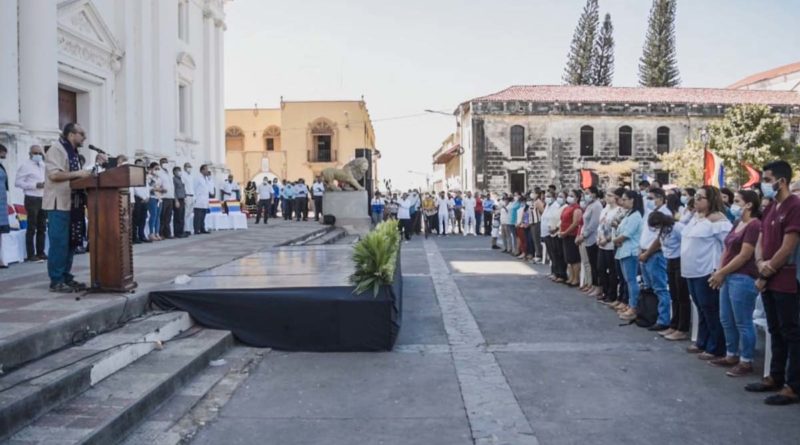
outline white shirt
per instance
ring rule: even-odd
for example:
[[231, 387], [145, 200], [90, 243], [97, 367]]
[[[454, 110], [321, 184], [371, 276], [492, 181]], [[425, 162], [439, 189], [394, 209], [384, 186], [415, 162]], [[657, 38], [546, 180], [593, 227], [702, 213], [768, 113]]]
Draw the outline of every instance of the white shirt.
[[[613, 251], [614, 249], [613, 237], [614, 231], [612, 224], [622, 210], [619, 206], [612, 207], [607, 204], [600, 213], [600, 221], [598, 229], [598, 245], [600, 249], [608, 251]], [[605, 245], [600, 245], [599, 242], [600, 237], [604, 238], [607, 241]]]
[[208, 179], [199, 174], [196, 175], [193, 175], [193, 188], [195, 192], [194, 201], [194, 207], [200, 209], [209, 209], [209, 194], [213, 192], [212, 182]]
[[297, 197], [307, 197], [308, 195], [308, 187], [304, 184], [299, 183], [294, 186], [294, 196]]
[[502, 204], [500, 208], [500, 224], [503, 225], [508, 225], [510, 220], [509, 215], [509, 210], [506, 204], [504, 203]]
[[397, 219], [410, 219], [410, 208], [412, 203], [411, 199], [401, 199], [397, 201], [398, 208]]
[[171, 175], [168, 174], [163, 167], [158, 171], [158, 176], [160, 180], [161, 185], [164, 190], [161, 197], [164, 199], [175, 199], [175, 193], [174, 184]]
[[[649, 214], [653, 212], [645, 213], [644, 220], [644, 228], [643, 226], [640, 239], [639, 246], [641, 250], [647, 250], [653, 243], [658, 237], [658, 232], [651, 228], [648, 223]], [[657, 209], [653, 210], [663, 213], [665, 215], [672, 217], [670, 210], [668, 209], [666, 205], [663, 205]]]
[[183, 169], [181, 172], [181, 178], [184, 185], [187, 196], [194, 196], [194, 182], [192, 178], [192, 175], [188, 173]]
[[449, 200], [446, 198], [437, 198], [437, 204], [438, 212], [441, 214], [448, 214], [449, 207]]
[[324, 184], [320, 182], [315, 182], [312, 186], [312, 192], [314, 197], [322, 197], [324, 194]]
[[45, 164], [44, 160], [38, 162], [28, 159], [21, 163], [17, 171], [15, 185], [24, 191], [24, 196], [39, 197], [43, 197], [44, 188], [37, 188], [36, 183], [45, 183]]
[[464, 211], [468, 214], [474, 214], [475, 210], [476, 202], [475, 198], [471, 198], [465, 197], [463, 200], [463, 205]]
[[724, 246], [724, 240], [733, 227], [729, 220], [723, 217], [718, 221], [713, 223], [706, 218], [694, 217], [685, 224], [679, 222], [674, 225], [673, 231], [677, 230], [682, 237], [680, 253], [681, 261], [681, 275], [685, 278], [696, 278], [708, 276], [719, 266], [721, 254]]
[[258, 186], [258, 200], [271, 200], [273, 192], [272, 185], [268, 183], [263, 183]]
[[233, 187], [232, 183], [226, 180], [225, 180], [222, 185], [220, 189], [221, 191], [221, 199], [226, 200], [230, 200], [228, 199], [236, 198], [235, 197], [232, 192], [233, 192]]

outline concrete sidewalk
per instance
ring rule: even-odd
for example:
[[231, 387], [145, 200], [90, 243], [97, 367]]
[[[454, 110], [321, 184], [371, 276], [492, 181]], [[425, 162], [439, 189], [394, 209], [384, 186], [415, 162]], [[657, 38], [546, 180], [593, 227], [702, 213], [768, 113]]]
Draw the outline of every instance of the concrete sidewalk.
[[744, 392], [743, 385], [759, 378], [734, 379], [683, 351], [687, 342], [667, 342], [654, 333], [632, 326], [621, 327], [614, 313], [578, 291], [548, 281], [545, 266], [532, 266], [490, 249], [486, 237], [449, 237], [424, 241], [417, 237], [403, 247], [404, 297], [403, 324], [396, 349], [390, 353], [325, 354], [269, 352], [220, 412], [220, 416], [197, 435], [194, 444], [354, 444], [629, 444], [658, 443], [703, 444], [800, 443], [799, 406], [777, 408], [763, 405], [762, 396]]
[[[176, 239], [134, 246], [135, 279], [140, 286], [132, 294], [50, 294], [46, 265], [42, 263], [15, 264], [0, 272], [0, 366], [7, 370], [59, 348], [80, 340], [139, 315], [145, 310], [148, 292], [157, 285], [174, 279], [177, 275], [193, 273], [228, 262], [236, 258], [289, 241], [306, 237], [313, 233], [327, 228], [315, 222], [290, 222], [274, 219], [267, 225], [251, 225], [248, 230], [214, 232], [209, 235], [197, 235], [184, 239]], [[73, 270], [77, 281], [89, 282], [89, 255], [76, 255]]]

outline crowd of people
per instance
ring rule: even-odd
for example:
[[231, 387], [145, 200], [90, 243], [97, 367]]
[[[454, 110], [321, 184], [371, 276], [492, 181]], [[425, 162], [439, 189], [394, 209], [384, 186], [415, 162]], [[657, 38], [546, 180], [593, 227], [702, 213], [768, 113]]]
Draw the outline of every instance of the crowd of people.
[[621, 187], [601, 191], [595, 186], [578, 189], [559, 190], [554, 186], [525, 193], [503, 193], [495, 199], [491, 193], [420, 193], [416, 190], [384, 196], [377, 192], [371, 202], [372, 222], [397, 218], [406, 241], [414, 234], [451, 234], [491, 236], [491, 247], [526, 261], [550, 265], [550, 280], [577, 289], [616, 312], [621, 320], [647, 328], [669, 341], [690, 341], [692, 301], [697, 309], [697, 338], [686, 350], [711, 365], [725, 369], [727, 377], [752, 376], [756, 337], [754, 314], [761, 299], [771, 341], [770, 376], [745, 387], [750, 392], [777, 392], [764, 400], [769, 405], [800, 403], [800, 297], [798, 291], [800, 252], [800, 183], [791, 184], [793, 173], [789, 164], [781, 160], [764, 165], [761, 183], [753, 188], [735, 191], [709, 186], [679, 188], [642, 180], [636, 189]]
[[263, 219], [265, 225], [270, 217], [277, 218], [279, 211], [284, 220], [308, 221], [309, 212], [314, 211], [314, 221], [319, 221], [322, 214], [323, 199], [325, 188], [321, 177], [317, 177], [310, 188], [302, 178], [294, 182], [287, 180], [280, 181], [277, 177], [271, 181], [265, 176], [259, 186], [253, 181], [249, 182], [245, 188], [245, 206], [249, 213], [255, 216], [257, 225]]

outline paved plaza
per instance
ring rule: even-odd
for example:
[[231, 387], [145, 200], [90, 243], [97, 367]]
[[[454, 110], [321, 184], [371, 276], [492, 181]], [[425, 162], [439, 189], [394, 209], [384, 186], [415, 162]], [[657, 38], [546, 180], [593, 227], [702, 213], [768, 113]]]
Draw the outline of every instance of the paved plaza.
[[[544, 266], [523, 264], [504, 254], [489, 250], [487, 238], [451, 236], [426, 241], [418, 237], [403, 246], [404, 300], [403, 327], [395, 350], [387, 353], [306, 353], [268, 352], [213, 420], [200, 430], [193, 444], [438, 444], [707, 444], [800, 443], [799, 407], [771, 407], [763, 405], [761, 396], [744, 392], [744, 384], [757, 378], [734, 379], [683, 351], [688, 342], [667, 342], [654, 333], [633, 326], [621, 327], [614, 313], [576, 290], [550, 283]], [[756, 355], [763, 356], [762, 342]]]

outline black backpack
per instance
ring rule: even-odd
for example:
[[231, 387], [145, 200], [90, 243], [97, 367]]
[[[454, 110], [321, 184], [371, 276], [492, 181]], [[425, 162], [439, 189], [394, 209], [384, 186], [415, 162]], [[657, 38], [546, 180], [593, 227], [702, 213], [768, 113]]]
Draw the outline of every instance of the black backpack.
[[638, 304], [636, 309], [637, 317], [634, 321], [635, 324], [640, 327], [647, 328], [656, 324], [658, 317], [658, 297], [651, 289], [643, 289], [640, 293]]
[[335, 224], [336, 219], [334, 215], [327, 214], [329, 215], [323, 215], [323, 224], [326, 225], [335, 225]]

